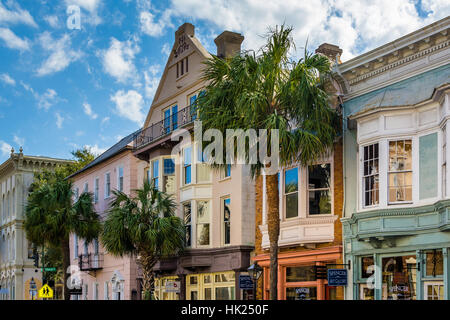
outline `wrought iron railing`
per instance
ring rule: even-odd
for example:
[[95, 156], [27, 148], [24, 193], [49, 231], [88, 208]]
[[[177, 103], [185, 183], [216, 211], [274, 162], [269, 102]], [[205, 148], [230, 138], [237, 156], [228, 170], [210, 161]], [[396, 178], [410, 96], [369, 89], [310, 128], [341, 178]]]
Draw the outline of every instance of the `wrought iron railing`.
[[94, 254], [95, 253], [91, 253], [87, 254], [79, 255], [79, 259], [78, 259], [80, 271], [84, 271], [101, 269], [103, 268], [103, 259], [104, 257], [102, 253]]
[[197, 117], [197, 110], [196, 105], [190, 105], [171, 115], [171, 116], [153, 124], [136, 132], [134, 136], [134, 149], [138, 149], [160, 138], [170, 134], [175, 130], [184, 126], [194, 121]]

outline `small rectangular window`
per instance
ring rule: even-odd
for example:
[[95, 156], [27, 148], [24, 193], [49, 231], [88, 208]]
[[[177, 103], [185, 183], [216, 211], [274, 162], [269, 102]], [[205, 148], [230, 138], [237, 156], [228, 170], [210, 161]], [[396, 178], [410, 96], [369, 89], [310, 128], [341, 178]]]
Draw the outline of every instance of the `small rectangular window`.
[[183, 166], [184, 176], [184, 183], [186, 184], [190, 184], [191, 182], [191, 170], [192, 160], [191, 147], [189, 147], [184, 149], [184, 162]]
[[118, 170], [118, 189], [119, 191], [123, 191], [124, 183], [124, 176], [123, 167], [119, 167]]
[[197, 201], [197, 230], [196, 228], [197, 233], [196, 238], [197, 236], [197, 246], [210, 245], [210, 201]]
[[180, 65], [181, 75], [185, 74], [184, 73], [184, 60], [182, 60], [180, 61]]
[[110, 196], [111, 190], [110, 173], [106, 173], [105, 176], [105, 198], [109, 198]]
[[231, 213], [230, 202], [230, 198], [227, 198], [223, 200], [223, 220], [224, 240], [223, 238], [224, 244], [230, 244], [231, 242]]
[[369, 206], [378, 205], [379, 201], [379, 150], [378, 143], [370, 145], [363, 147], [363, 192], [364, 206]]
[[389, 162], [388, 166], [389, 172], [389, 203], [412, 201], [412, 141], [410, 140], [389, 141]]
[[153, 161], [152, 162], [152, 181], [155, 188], [159, 188], [159, 161], [157, 160]]

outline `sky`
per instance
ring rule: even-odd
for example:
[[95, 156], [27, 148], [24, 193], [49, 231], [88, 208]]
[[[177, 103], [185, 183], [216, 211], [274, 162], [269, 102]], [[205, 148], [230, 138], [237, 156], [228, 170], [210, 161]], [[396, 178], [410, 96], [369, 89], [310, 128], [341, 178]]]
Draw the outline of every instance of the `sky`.
[[244, 34], [243, 49], [258, 49], [262, 44], [268, 28], [284, 23], [294, 27], [294, 37], [298, 52], [303, 51], [306, 43], [311, 51], [324, 42], [339, 45], [343, 50], [342, 60], [344, 61], [445, 17], [450, 14], [450, 0], [248, 0], [180, 0], [162, 1], [140, 0], [0, 0], [0, 164], [8, 158], [12, 147], [17, 151], [21, 145], [25, 154], [71, 159], [71, 151], [86, 146], [98, 155], [124, 137], [141, 127], [148, 112], [173, 43], [175, 30], [186, 21], [194, 24], [196, 36], [209, 52], [216, 53], [214, 38], [226, 29]]

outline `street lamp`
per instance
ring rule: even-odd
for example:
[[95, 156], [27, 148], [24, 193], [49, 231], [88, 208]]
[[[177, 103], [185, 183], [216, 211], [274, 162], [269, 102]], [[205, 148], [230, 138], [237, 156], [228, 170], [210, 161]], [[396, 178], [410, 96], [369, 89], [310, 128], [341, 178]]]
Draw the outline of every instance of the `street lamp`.
[[263, 268], [256, 263], [258, 262], [256, 262], [253, 264], [247, 269], [249, 274], [253, 281], [253, 297], [255, 301], [256, 299], [256, 294], [257, 282], [261, 275], [263, 271]]
[[34, 299], [35, 293], [37, 288], [36, 283], [34, 280], [34, 279], [32, 276], [30, 283], [30, 294], [33, 301]]

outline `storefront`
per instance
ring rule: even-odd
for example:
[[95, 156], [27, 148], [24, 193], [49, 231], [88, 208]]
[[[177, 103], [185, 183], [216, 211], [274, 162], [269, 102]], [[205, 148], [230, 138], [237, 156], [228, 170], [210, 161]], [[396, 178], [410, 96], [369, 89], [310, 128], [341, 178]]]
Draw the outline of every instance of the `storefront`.
[[[343, 298], [343, 290], [341, 287], [329, 286], [327, 279], [317, 279], [316, 268], [321, 266], [327, 268], [340, 268], [346, 266], [341, 266], [341, 246], [336, 246], [320, 249], [286, 252], [280, 253], [278, 259], [278, 300], [335, 300]], [[263, 288], [264, 286], [264, 300], [269, 299], [270, 272], [269, 267], [270, 263], [269, 254], [257, 255], [254, 260], [258, 262], [264, 269]]]

